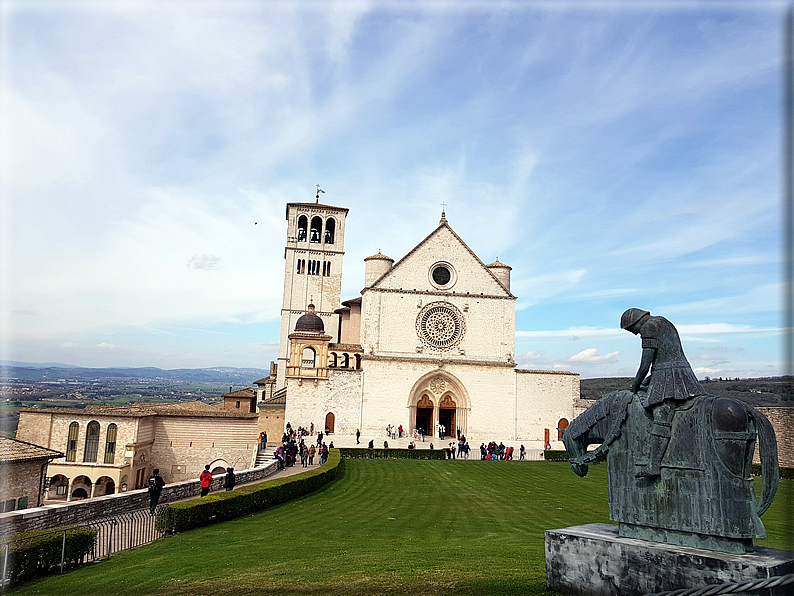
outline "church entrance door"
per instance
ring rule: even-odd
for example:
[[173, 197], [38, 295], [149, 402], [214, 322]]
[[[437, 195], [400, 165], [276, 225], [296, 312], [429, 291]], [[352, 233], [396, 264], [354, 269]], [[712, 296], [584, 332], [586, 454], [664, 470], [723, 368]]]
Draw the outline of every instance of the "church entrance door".
[[325, 418], [325, 427], [328, 433], [334, 433], [335, 417], [333, 413], [329, 412]]
[[451, 396], [447, 395], [441, 402], [439, 405], [439, 424], [443, 425], [445, 429], [445, 436], [454, 437], [456, 434], [456, 405]]
[[433, 408], [417, 408], [416, 421], [416, 428], [423, 430], [425, 434], [431, 434]]
[[426, 394], [417, 402], [416, 409], [415, 423], [414, 428], [421, 429], [425, 432], [425, 434], [433, 435], [433, 403]]

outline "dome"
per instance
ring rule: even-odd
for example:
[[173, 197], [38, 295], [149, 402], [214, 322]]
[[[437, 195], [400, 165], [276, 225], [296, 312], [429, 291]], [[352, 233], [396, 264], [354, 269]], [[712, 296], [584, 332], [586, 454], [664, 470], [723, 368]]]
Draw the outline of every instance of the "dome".
[[315, 314], [315, 305], [309, 304], [307, 313], [298, 318], [295, 327], [295, 332], [304, 331], [317, 332], [324, 333], [324, 324], [321, 318]]

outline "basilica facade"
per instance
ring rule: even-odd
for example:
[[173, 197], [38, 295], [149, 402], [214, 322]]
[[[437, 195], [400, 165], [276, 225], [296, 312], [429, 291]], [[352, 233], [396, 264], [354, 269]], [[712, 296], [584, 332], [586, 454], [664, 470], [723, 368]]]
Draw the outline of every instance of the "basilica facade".
[[421, 428], [428, 436], [437, 436], [442, 426], [447, 436], [461, 434], [476, 440], [488, 439], [522, 441], [529, 447], [557, 446], [561, 429], [578, 413], [579, 375], [571, 372], [526, 370], [515, 367], [515, 297], [510, 290], [511, 267], [498, 261], [487, 265], [456, 235], [443, 213], [438, 226], [397, 262], [380, 252], [365, 259], [365, 275], [361, 295], [342, 301], [341, 292], [346, 209], [317, 203], [291, 203], [287, 205], [287, 235], [281, 333], [276, 377], [257, 382], [261, 392], [266, 385], [271, 393], [265, 401], [285, 404], [284, 421], [296, 426], [327, 428], [336, 434], [382, 435], [387, 425], [402, 426], [408, 432]]

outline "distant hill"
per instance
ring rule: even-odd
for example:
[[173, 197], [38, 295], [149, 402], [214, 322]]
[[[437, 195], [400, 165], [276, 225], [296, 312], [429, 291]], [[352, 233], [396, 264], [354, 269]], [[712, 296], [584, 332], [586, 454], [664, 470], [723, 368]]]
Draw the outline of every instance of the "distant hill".
[[[753, 406], [777, 406], [794, 407], [794, 377], [768, 377], [748, 379], [709, 379], [701, 381], [701, 384], [708, 393], [741, 400]], [[629, 389], [633, 381], [633, 377], [611, 377], [606, 378], [582, 379], [580, 383], [580, 394], [583, 399], [598, 399], [610, 392], [618, 390]]]
[[30, 368], [47, 368], [51, 367], [68, 368], [80, 368], [78, 366], [62, 363], [53, 362], [47, 363], [33, 363], [5, 360], [0, 360], [0, 367], [15, 366]]
[[40, 365], [10, 366], [3, 365], [0, 371], [0, 377], [6, 379], [21, 379], [33, 381], [56, 380], [62, 379], [77, 381], [85, 381], [97, 379], [157, 379], [173, 381], [219, 383], [249, 386], [253, 381], [269, 375], [269, 370], [256, 368], [245, 368], [223, 367], [188, 369], [174, 369], [166, 370], [154, 367], [124, 368], [91, 368], [56, 366], [48, 367]]

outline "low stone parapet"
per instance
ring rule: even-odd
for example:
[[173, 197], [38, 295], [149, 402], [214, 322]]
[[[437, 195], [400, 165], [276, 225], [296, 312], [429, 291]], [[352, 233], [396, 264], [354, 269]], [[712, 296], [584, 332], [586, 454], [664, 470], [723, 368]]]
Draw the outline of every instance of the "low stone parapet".
[[[148, 490], [144, 488], [130, 491], [80, 500], [47, 505], [0, 514], [0, 536], [5, 537], [16, 533], [67, 526], [74, 526], [97, 519], [148, 507], [149, 501]], [[160, 503], [169, 503], [200, 495], [200, 481], [195, 479], [165, 485], [161, 494]], [[235, 472], [237, 485], [263, 480], [277, 471], [277, 461], [273, 461], [256, 468]], [[214, 476], [211, 491], [223, 490], [225, 475]]]
[[545, 545], [547, 589], [560, 594], [583, 596], [632, 596], [686, 588], [699, 588], [706, 585], [739, 582], [782, 576], [794, 572], [794, 552], [755, 546], [755, 552], [744, 554], [732, 554], [622, 537], [618, 536], [618, 526], [607, 524], [589, 524], [545, 531]]

